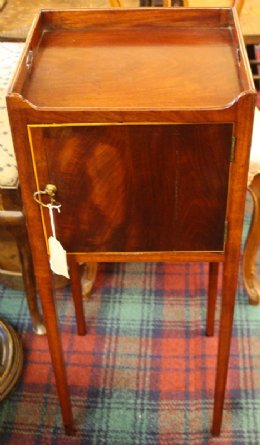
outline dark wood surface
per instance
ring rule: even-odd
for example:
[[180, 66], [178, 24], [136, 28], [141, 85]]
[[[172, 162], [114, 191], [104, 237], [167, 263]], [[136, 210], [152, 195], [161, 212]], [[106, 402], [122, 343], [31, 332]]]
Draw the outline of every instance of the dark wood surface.
[[[237, 280], [255, 94], [236, 13], [230, 9], [149, 9], [132, 10], [42, 12], [31, 33], [7, 99], [37, 282], [41, 298], [52, 360], [65, 428], [69, 432], [73, 432], [73, 420], [56, 314], [46, 241], [47, 220], [42, 209], [33, 199], [33, 193], [43, 189], [50, 180], [57, 182], [57, 197], [62, 203], [60, 219], [55, 215], [59, 235], [69, 249], [81, 248], [94, 250], [75, 254], [76, 261], [116, 260], [125, 261], [196, 261], [223, 262], [223, 285], [212, 433], [218, 436], [221, 427]], [[212, 336], [214, 324], [214, 307], [216, 294], [217, 266], [210, 265], [208, 334]], [[33, 52], [34, 62], [30, 70], [25, 67], [29, 49]], [[234, 156], [230, 159], [231, 128], [234, 138]], [[127, 68], [125, 83], [121, 77], [123, 64]], [[94, 67], [93, 47], [100, 59]], [[63, 129], [49, 126], [55, 124], [71, 124]], [[83, 123], [95, 124], [90, 128], [77, 126]], [[77, 310], [78, 321], [82, 321], [79, 304]], [[226, 223], [226, 239], [223, 247], [225, 219]], [[216, 61], [212, 61], [212, 54], [216, 49]], [[39, 129], [32, 125], [47, 125]], [[119, 253], [110, 250], [121, 248]], [[114, 39], [120, 35], [121, 42]]]
[[[26, 84], [22, 92], [23, 97], [36, 106], [75, 107], [167, 107], [172, 108], [185, 107], [207, 107], [228, 105], [241, 92], [236, 67], [236, 56], [232, 51], [232, 34], [229, 28], [222, 28], [215, 32], [211, 29], [194, 27], [183, 29], [159, 27], [150, 32], [147, 25], [132, 32], [122, 29], [104, 29], [76, 31], [45, 32], [40, 46], [34, 58], [30, 82]], [[62, 94], [65, 84], [67, 89], [66, 95]], [[228, 70], [222, 70], [224, 64], [229, 66]], [[203, 93], [207, 83], [207, 94]], [[181, 94], [184, 89], [186, 94]], [[104, 79], [105, 70], [107, 74]]]
[[[231, 103], [242, 91], [239, 77], [243, 71], [237, 69], [239, 61], [234, 45], [234, 23], [230, 9], [169, 9], [151, 9], [143, 10], [140, 17], [140, 9], [96, 11], [92, 10], [76, 11], [72, 16], [69, 11], [58, 12], [46, 11], [42, 13], [30, 45], [32, 51], [30, 74], [26, 82], [21, 74], [15, 89], [27, 100], [38, 107], [124, 108], [151, 107], [160, 109], [224, 107]], [[62, 93], [66, 87], [66, 94]]]
[[[62, 212], [55, 214], [57, 237], [68, 252], [124, 252], [169, 251], [224, 251], [224, 233], [231, 145], [233, 126], [228, 124], [210, 125], [126, 125], [57, 127], [34, 127], [30, 129], [38, 179], [40, 184], [52, 183], [57, 186], [56, 199], [62, 203]], [[49, 212], [45, 210], [45, 224], [48, 228], [47, 233], [50, 237]]]

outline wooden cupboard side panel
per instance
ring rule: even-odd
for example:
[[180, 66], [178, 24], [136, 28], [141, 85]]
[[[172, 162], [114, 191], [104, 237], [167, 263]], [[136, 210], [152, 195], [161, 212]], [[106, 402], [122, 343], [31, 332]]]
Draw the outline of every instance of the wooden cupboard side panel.
[[[40, 187], [46, 187], [41, 181], [41, 176], [46, 178], [46, 173], [39, 171], [38, 165], [43, 167], [43, 157], [49, 182], [58, 186], [57, 198], [62, 204], [61, 213], [55, 215], [57, 235], [67, 252], [142, 252], [165, 251], [223, 251], [224, 227], [228, 181], [229, 157], [232, 129], [232, 125], [169, 125], [155, 124], [125, 125], [98, 125], [52, 126], [32, 127], [31, 131], [35, 162]], [[45, 212], [45, 224], [49, 233], [48, 213]]]

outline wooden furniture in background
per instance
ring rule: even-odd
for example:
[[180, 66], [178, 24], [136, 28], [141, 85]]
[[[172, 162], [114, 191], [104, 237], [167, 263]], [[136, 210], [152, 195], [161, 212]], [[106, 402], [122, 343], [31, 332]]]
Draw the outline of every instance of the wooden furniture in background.
[[124, 5], [124, 0], [109, 0], [111, 6], [114, 7], [123, 7]]
[[255, 51], [255, 45], [260, 45], [260, 4], [259, 0], [187, 0], [187, 4], [184, 6], [195, 7], [224, 7], [231, 6], [235, 7], [239, 15], [242, 30], [248, 54], [256, 88], [260, 89], [260, 84], [259, 61], [256, 56]]
[[6, 198], [8, 195], [8, 200], [3, 198], [4, 204], [4, 210], [0, 210], [0, 228], [5, 228], [12, 236], [17, 246], [22, 270], [22, 275], [25, 293], [31, 317], [34, 332], [40, 335], [46, 334], [46, 332], [38, 306], [36, 287], [32, 257], [28, 237], [24, 216], [21, 207], [16, 201], [20, 191], [18, 187], [10, 189], [7, 189], [8, 193], [2, 193], [7, 190], [1, 189], [2, 197]]
[[254, 77], [255, 85], [258, 90], [260, 89], [260, 60], [256, 58], [255, 46], [260, 44], [260, 4], [259, 0], [246, 0], [241, 11], [240, 17], [240, 21], [243, 33], [244, 39], [247, 49], [250, 61], [251, 69]]
[[[82, 299], [80, 295], [77, 262], [122, 261], [205, 261], [210, 264], [207, 334], [213, 335], [218, 263], [224, 263], [222, 299], [212, 433], [220, 434], [229, 356], [238, 269], [255, 94], [236, 15], [232, 9], [141, 8], [126, 10], [122, 9], [69, 11], [42, 11], [28, 38], [23, 56], [8, 95], [7, 101], [36, 276], [43, 309], [52, 361], [65, 429], [70, 434], [73, 430], [72, 413], [55, 308], [49, 260], [47, 239], [52, 233], [48, 209], [34, 201], [34, 192], [46, 191], [46, 184], [54, 184], [57, 188], [55, 199], [61, 203], [61, 213], [54, 214], [57, 237], [67, 252], [71, 269], [79, 333], [84, 334]], [[45, 193], [42, 203], [47, 204], [50, 198]]]
[[23, 351], [21, 341], [19, 337], [10, 324], [0, 319], [0, 402], [9, 394], [16, 384], [21, 374], [23, 365]]
[[249, 302], [255, 305], [260, 303], [260, 282], [256, 272], [256, 265], [257, 255], [260, 245], [260, 111], [255, 108], [255, 113], [253, 134], [251, 151], [248, 181], [248, 188], [251, 193], [253, 201], [253, 215], [246, 243], [244, 248], [243, 263], [243, 275], [245, 288], [249, 297]]
[[188, 0], [140, 0], [140, 6], [143, 7], [150, 7], [155, 6], [153, 7], [161, 6], [165, 7], [184, 6], [188, 6]]
[[239, 14], [240, 14], [244, 4], [246, 0], [233, 0], [233, 2], [232, 6], [235, 7], [238, 13]]
[[0, 0], [0, 11], [3, 9], [7, 2], [7, 0]]
[[[20, 201], [20, 191], [18, 186], [10, 188], [0, 188], [0, 191], [3, 207], [0, 211], [0, 229], [5, 229], [13, 238], [17, 247], [21, 266], [23, 286], [32, 322], [33, 330], [37, 335], [44, 335], [46, 331], [38, 304], [36, 282], [34, 272], [32, 257], [25, 220]], [[81, 279], [82, 296], [86, 297], [90, 296], [95, 280], [97, 272], [97, 263], [83, 263], [81, 269], [80, 281]], [[1, 270], [1, 273], [7, 277], [3, 281], [8, 285], [17, 287], [17, 279], [18, 273], [6, 270]], [[54, 282], [57, 288], [64, 286], [69, 283], [65, 278], [56, 276]], [[13, 282], [10, 278], [13, 277]], [[18, 287], [21, 287], [19, 282]]]
[[[0, 137], [1, 141], [0, 152], [0, 220], [1, 242], [0, 271], [0, 281], [7, 285], [22, 286], [23, 284], [31, 316], [34, 331], [40, 334], [45, 332], [40, 313], [38, 308], [34, 273], [32, 260], [24, 216], [23, 216], [16, 162], [14, 153], [5, 101], [6, 89], [14, 73], [17, 62], [22, 51], [23, 44], [5, 43], [0, 45], [0, 63], [1, 67], [0, 88], [0, 104], [1, 108], [0, 121]], [[11, 261], [10, 256], [19, 254], [22, 273], [19, 273], [19, 259]], [[9, 258], [6, 250], [9, 249]]]
[[244, 3], [244, 2], [248, 0], [187, 0], [187, 2], [186, 6], [191, 7], [207, 7], [205, 8], [214, 7], [235, 7], [238, 13], [240, 13]]

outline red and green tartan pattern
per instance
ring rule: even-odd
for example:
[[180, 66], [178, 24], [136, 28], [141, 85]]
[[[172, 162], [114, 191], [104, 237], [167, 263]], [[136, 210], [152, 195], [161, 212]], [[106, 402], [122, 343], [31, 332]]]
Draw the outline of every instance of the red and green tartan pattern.
[[[75, 420], [76, 434], [73, 438], [64, 435], [46, 337], [39, 337], [32, 332], [25, 299], [23, 293], [0, 287], [0, 312], [22, 335], [25, 354], [25, 362], [22, 378], [16, 388], [0, 406], [0, 445], [102, 445], [167, 445], [189, 444], [253, 445], [260, 444], [260, 307], [250, 307], [240, 279], [235, 313], [234, 328], [222, 431], [220, 438], [212, 438], [210, 432], [212, 417], [217, 346], [217, 333], [220, 300], [218, 303], [215, 337], [205, 337], [208, 264], [196, 263], [173, 264], [151, 263], [130, 263], [126, 264], [101, 264], [91, 299], [84, 301], [88, 334], [84, 337], [77, 336], [73, 305], [69, 288], [57, 292], [57, 306]], [[249, 212], [245, 218], [245, 233], [249, 222]]]

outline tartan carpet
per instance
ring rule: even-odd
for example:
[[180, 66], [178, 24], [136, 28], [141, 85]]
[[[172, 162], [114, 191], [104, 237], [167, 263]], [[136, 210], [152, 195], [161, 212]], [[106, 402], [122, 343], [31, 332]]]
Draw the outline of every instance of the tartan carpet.
[[[101, 264], [92, 297], [85, 301], [86, 321], [89, 333], [84, 337], [77, 337], [73, 306], [69, 288], [57, 291], [56, 297], [76, 428], [76, 436], [67, 438], [63, 431], [59, 405], [56, 394], [46, 337], [38, 337], [32, 331], [25, 299], [21, 292], [0, 287], [0, 312], [21, 334], [24, 346], [25, 360], [23, 375], [15, 389], [0, 406], [0, 443], [12, 445], [102, 445], [142, 445], [189, 444], [253, 445], [260, 444], [260, 307], [249, 306], [240, 275], [237, 299], [222, 431], [220, 438], [211, 438], [210, 433], [212, 416], [214, 383], [217, 346], [217, 332], [211, 339], [205, 336], [207, 285], [207, 265], [200, 263], [168, 264], [157, 263]], [[244, 237], [249, 223], [251, 202], [248, 197]], [[217, 321], [219, 316], [219, 304], [218, 300]]]

